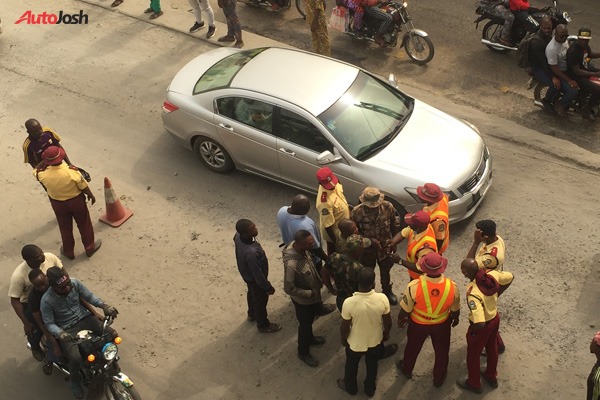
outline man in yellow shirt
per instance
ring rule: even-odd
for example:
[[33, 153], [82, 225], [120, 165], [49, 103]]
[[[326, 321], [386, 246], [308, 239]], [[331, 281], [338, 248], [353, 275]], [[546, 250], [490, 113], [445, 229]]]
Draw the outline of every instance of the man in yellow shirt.
[[422, 186], [417, 187], [417, 196], [426, 203], [422, 209], [430, 215], [430, 223], [434, 229], [439, 253], [442, 254], [446, 251], [449, 245], [449, 200], [447, 195], [443, 192], [439, 186], [433, 183], [426, 183]]
[[460, 303], [459, 291], [455, 282], [443, 275], [448, 263], [447, 259], [436, 252], [431, 252], [420, 258], [419, 265], [424, 274], [409, 283], [400, 304], [401, 308], [398, 317], [398, 322], [401, 329], [408, 320], [407, 341], [404, 352], [404, 358], [396, 363], [402, 374], [410, 379], [418, 356], [426, 339], [430, 336], [433, 345], [435, 356], [433, 371], [433, 383], [435, 387], [440, 387], [445, 382], [449, 360], [449, 354], [451, 334], [451, 328], [459, 325]]
[[60, 252], [66, 257], [72, 260], [76, 257], [74, 255], [73, 218], [77, 224], [87, 256], [91, 257], [101, 246], [101, 240], [95, 241], [93, 228], [86, 202], [86, 196], [94, 205], [95, 197], [89, 188], [86, 181], [76, 167], [70, 166], [64, 162], [65, 153], [61, 147], [50, 146], [41, 154], [45, 167], [33, 169], [33, 174], [40, 183], [45, 187], [57, 219], [63, 244]]
[[395, 258], [399, 264], [407, 268], [411, 280], [418, 279], [423, 272], [419, 269], [418, 262], [420, 258], [429, 253], [438, 251], [434, 232], [430, 222], [429, 214], [424, 211], [418, 211], [413, 214], [406, 214], [404, 218], [405, 222], [408, 226], [403, 229], [400, 233], [396, 234], [389, 244], [389, 247], [393, 249], [397, 244], [407, 239], [406, 259], [401, 259], [397, 253]]
[[317, 171], [316, 176], [319, 184], [316, 207], [319, 213], [321, 237], [327, 242], [327, 254], [329, 255], [336, 251], [336, 241], [339, 234], [338, 223], [343, 219], [350, 217], [350, 210], [346, 199], [343, 193], [343, 188], [337, 177], [329, 167], [323, 167]]
[[466, 337], [467, 341], [467, 360], [468, 378], [457, 380], [457, 385], [461, 388], [478, 394], [482, 393], [481, 382], [480, 359], [483, 349], [486, 349], [487, 365], [482, 377], [493, 389], [498, 387], [497, 375], [498, 349], [497, 335], [499, 327], [499, 317], [497, 311], [497, 298], [511, 285], [514, 276], [508, 272], [495, 271], [488, 273], [481, 269], [473, 258], [466, 258], [461, 264], [461, 270], [464, 276], [470, 280], [466, 292], [467, 302], [469, 309], [469, 326]]

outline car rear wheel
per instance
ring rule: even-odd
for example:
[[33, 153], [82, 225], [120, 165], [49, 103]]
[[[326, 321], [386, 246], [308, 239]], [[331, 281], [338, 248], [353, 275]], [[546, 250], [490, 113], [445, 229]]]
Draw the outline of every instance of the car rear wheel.
[[230, 171], [235, 167], [232, 159], [225, 149], [218, 143], [206, 137], [199, 137], [194, 142], [194, 149], [202, 163], [209, 169], [215, 172], [221, 173], [225, 173]]

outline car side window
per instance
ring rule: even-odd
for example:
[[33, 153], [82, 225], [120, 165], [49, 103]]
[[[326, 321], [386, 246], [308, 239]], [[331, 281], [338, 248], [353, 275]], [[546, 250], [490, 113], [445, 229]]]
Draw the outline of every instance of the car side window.
[[333, 152], [333, 146], [325, 136], [309, 121], [303, 117], [293, 112], [282, 108], [280, 114], [280, 132], [278, 132], [278, 136], [285, 140], [314, 151], [319, 154], [327, 150]]
[[230, 117], [246, 125], [259, 129], [268, 133], [272, 133], [273, 109], [273, 105], [257, 100], [246, 98], [234, 98], [233, 115]]
[[235, 119], [235, 107], [234, 102], [235, 98], [231, 97], [225, 97], [221, 98], [216, 99], [218, 114], [225, 116], [229, 118]]

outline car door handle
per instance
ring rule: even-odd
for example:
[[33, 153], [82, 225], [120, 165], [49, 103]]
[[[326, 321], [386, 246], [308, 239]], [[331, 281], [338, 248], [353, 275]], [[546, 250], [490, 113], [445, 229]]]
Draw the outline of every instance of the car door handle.
[[282, 147], [283, 148], [279, 148], [279, 150], [291, 156], [295, 156], [295, 152], [284, 148]]
[[230, 131], [233, 131], [233, 127], [229, 125], [222, 123], [220, 123], [219, 126]]

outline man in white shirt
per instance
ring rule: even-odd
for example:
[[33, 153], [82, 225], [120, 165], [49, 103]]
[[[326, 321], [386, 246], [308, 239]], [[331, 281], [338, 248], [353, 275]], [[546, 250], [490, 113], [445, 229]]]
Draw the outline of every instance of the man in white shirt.
[[555, 112], [561, 117], [566, 117], [566, 113], [571, 103], [578, 95], [578, 84], [566, 74], [567, 69], [566, 54], [569, 47], [566, 41], [568, 37], [568, 30], [566, 25], [561, 24], [556, 27], [554, 36], [547, 46], [545, 51], [548, 62], [554, 76], [560, 79], [560, 87], [555, 87], [562, 90], [563, 95], [560, 100], [555, 99]]

